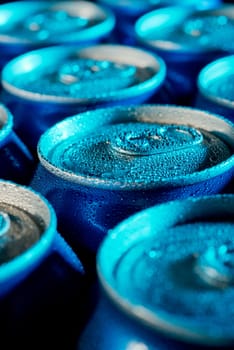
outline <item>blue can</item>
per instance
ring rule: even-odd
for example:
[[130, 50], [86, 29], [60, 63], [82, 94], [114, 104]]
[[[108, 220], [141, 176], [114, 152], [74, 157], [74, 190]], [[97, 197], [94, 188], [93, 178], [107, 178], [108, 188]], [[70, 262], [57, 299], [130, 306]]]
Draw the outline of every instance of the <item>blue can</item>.
[[194, 109], [172, 106], [143, 105], [139, 106], [120, 106], [85, 112], [68, 118], [52, 127], [41, 136], [38, 145], [39, 164], [30, 185], [45, 196], [52, 204], [57, 214], [59, 231], [78, 254], [84, 264], [93, 265], [92, 257], [109, 229], [128, 216], [154, 204], [174, 199], [217, 193], [221, 192], [233, 177], [234, 167], [234, 126], [229, 121], [218, 116]]
[[165, 350], [178, 349], [223, 349], [227, 346], [232, 349], [234, 343], [233, 320], [234, 300], [234, 268], [233, 263], [234, 241], [233, 235], [234, 223], [234, 195], [212, 195], [169, 202], [146, 209], [128, 218], [112, 229], [102, 243], [97, 253], [97, 268], [100, 288], [99, 303], [76, 348], [80, 350], [135, 349]]
[[[80, 317], [76, 325], [76, 331], [82, 326], [81, 322], [85, 320], [84, 309], [86, 288], [85, 271], [80, 261], [71, 248], [64, 240], [57, 231], [57, 220], [54, 210], [47, 200], [30, 188], [7, 181], [0, 181], [0, 300], [2, 340], [7, 339], [7, 343], [10, 349], [11, 344], [16, 342], [25, 346], [31, 344], [32, 338], [37, 340], [37, 345], [61, 343], [68, 343], [75, 340], [72, 325], [74, 313], [79, 312]], [[38, 329], [42, 330], [38, 338]]]
[[136, 20], [141, 16], [151, 11], [156, 9], [161, 8], [172, 5], [184, 6], [189, 7], [196, 9], [209, 9], [217, 7], [221, 2], [221, 0], [172, 0], [118, 0], [114, 1], [110, 0], [99, 0], [98, 2], [110, 8], [115, 15], [116, 19], [116, 25], [114, 29], [114, 33], [113, 38], [119, 43], [130, 45], [135, 45], [136, 41], [134, 27]]
[[196, 10], [189, 8], [173, 6], [149, 12], [138, 19], [135, 24], [135, 31], [138, 44], [157, 53], [165, 60], [168, 69], [167, 79], [169, 84], [174, 92], [175, 98], [178, 104], [193, 105], [195, 96], [197, 91], [197, 78], [200, 71], [205, 65], [212, 61], [228, 54], [234, 53], [233, 36], [234, 38], [234, 5], [224, 4], [213, 10]]
[[166, 76], [166, 67], [164, 61], [159, 57], [140, 49], [122, 45], [102, 44], [79, 48], [75, 46], [69, 47], [61, 46], [36, 50], [11, 60], [4, 68], [2, 72], [2, 83], [3, 87], [2, 100], [15, 116], [15, 128], [21, 138], [34, 153], [40, 136], [49, 127], [67, 117], [89, 109], [126, 104], [139, 104], [144, 102], [160, 89]]
[[36, 48], [61, 44], [87, 44], [96, 43], [107, 39], [111, 33], [115, 25], [115, 17], [111, 10], [105, 8], [90, 1], [21, 1], [4, 4], [0, 6], [0, 15], [1, 19], [0, 26], [0, 46], [1, 52], [0, 69], [11, 59], [21, 54]]
[[2, 104], [0, 104], [0, 178], [13, 181], [17, 183], [26, 185], [30, 182], [37, 163], [30, 152], [26, 146], [14, 131], [14, 120], [12, 115], [8, 109]]
[[234, 83], [233, 79], [234, 73], [234, 55], [230, 55], [223, 58], [218, 59], [212, 62], [206, 66], [202, 69], [198, 76], [198, 91], [195, 105], [199, 108], [223, 115], [224, 116], [234, 122]]

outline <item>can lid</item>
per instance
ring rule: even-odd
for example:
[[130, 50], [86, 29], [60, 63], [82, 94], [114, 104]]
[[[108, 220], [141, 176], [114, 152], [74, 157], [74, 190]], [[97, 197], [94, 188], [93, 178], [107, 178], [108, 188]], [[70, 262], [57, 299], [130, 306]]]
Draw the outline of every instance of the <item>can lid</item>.
[[158, 89], [164, 81], [166, 73], [166, 66], [163, 60], [159, 57], [143, 50], [137, 48], [114, 44], [102, 44], [80, 48], [73, 46], [60, 46], [36, 50], [20, 56], [12, 60], [3, 68], [2, 75], [2, 83], [4, 88], [14, 94], [31, 100], [48, 101], [59, 103], [67, 103], [94, 104], [99, 102], [120, 100], [138, 96]]
[[234, 195], [217, 195], [171, 202], [153, 207], [140, 212], [122, 222], [112, 229], [102, 243], [99, 249], [97, 259], [97, 268], [100, 281], [105, 291], [118, 306], [122, 310], [152, 330], [159, 330], [169, 336], [192, 343], [215, 345], [229, 344], [234, 342], [232, 319], [234, 315], [234, 239], [232, 234], [234, 227], [233, 217], [234, 209]]
[[0, 181], [0, 189], [1, 187], [0, 196], [0, 265], [13, 259], [27, 250], [39, 240], [49, 227], [51, 218], [53, 215], [47, 203], [35, 193], [29, 189], [23, 187], [6, 181]]
[[29, 272], [35, 268], [49, 252], [56, 233], [56, 216], [54, 210], [46, 199], [31, 189], [21, 185], [16, 184], [12, 182], [2, 180], [0, 183], [0, 296], [26, 276]]
[[[200, 181], [206, 177], [217, 176], [220, 170], [224, 172], [227, 164], [234, 161], [233, 156], [233, 144], [221, 136], [223, 126], [227, 135], [226, 121], [198, 110], [172, 106], [146, 105], [142, 106], [122, 107], [101, 109], [84, 113], [68, 118], [54, 126], [41, 137], [38, 148], [38, 154], [42, 163], [51, 171], [62, 177], [91, 186], [102, 186], [112, 188], [148, 188], [178, 185]], [[233, 135], [234, 129], [230, 124], [229, 132]]]
[[23, 1], [19, 3], [0, 5], [0, 12], [1, 19], [0, 28], [0, 42], [6, 45], [13, 45], [17, 44], [33, 46], [33, 47], [52, 44], [73, 43], [80, 43], [91, 40], [96, 41], [101, 39], [112, 31], [115, 25], [115, 17], [111, 11], [99, 5], [95, 4], [90, 1], [81, 1], [77, 2], [69, 1], [41, 1], [37, 2], [29, 1]]
[[0, 264], [6, 263], [22, 253], [29, 248], [40, 239], [40, 237], [44, 230], [44, 227], [36, 222], [30, 215], [20, 208], [15, 207], [4, 203], [0, 203]]
[[233, 110], [234, 108], [234, 55], [230, 55], [216, 60], [205, 66], [200, 72], [198, 76], [198, 86], [199, 92], [207, 98], [220, 105], [225, 106]]
[[138, 40], [148, 46], [165, 53], [174, 52], [190, 55], [206, 53], [230, 52], [234, 52], [233, 36], [234, 38], [234, 5], [228, 5], [226, 4], [214, 9], [206, 10], [195, 10], [191, 8], [172, 6], [152, 11], [140, 17], [135, 24], [135, 32]]

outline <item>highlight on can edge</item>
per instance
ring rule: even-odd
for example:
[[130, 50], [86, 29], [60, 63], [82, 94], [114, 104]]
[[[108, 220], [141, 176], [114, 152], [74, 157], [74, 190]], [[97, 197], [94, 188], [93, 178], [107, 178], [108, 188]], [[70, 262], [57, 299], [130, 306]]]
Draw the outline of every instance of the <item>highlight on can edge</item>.
[[234, 122], [234, 83], [233, 79], [234, 73], [234, 55], [228, 55], [224, 57], [213, 61], [209, 64], [204, 67], [199, 73], [197, 83], [198, 87], [198, 91], [195, 104], [197, 108], [204, 109], [224, 116]]

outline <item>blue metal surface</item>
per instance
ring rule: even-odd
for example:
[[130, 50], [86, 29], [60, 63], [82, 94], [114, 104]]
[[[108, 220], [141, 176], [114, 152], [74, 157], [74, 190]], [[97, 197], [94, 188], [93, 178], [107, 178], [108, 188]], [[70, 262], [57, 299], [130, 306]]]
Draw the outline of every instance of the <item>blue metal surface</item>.
[[34, 160], [32, 155], [26, 146], [22, 141], [16, 134], [14, 130], [14, 120], [12, 115], [8, 109], [2, 104], [0, 104], [0, 178], [17, 182], [17, 183], [27, 185], [31, 180], [31, 178], [36, 165], [36, 160]]
[[31, 183], [32, 187], [43, 194], [51, 202], [57, 213], [59, 229], [80, 257], [84, 256], [87, 264], [86, 253], [95, 253], [107, 231], [123, 219], [137, 211], [155, 204], [178, 198], [184, 198], [221, 192], [233, 177], [233, 125], [223, 118], [194, 109], [171, 106], [145, 105], [108, 108], [91, 111], [68, 118], [51, 128], [41, 136], [38, 146], [38, 155], [40, 162]]
[[94, 314], [82, 335], [78, 346], [79, 350], [97, 349], [136, 349], [203, 349], [208, 347], [222, 349], [226, 346], [233, 347], [233, 324], [229, 322], [233, 315], [234, 272], [233, 267], [233, 250], [234, 244], [232, 235], [233, 225], [234, 195], [215, 195], [173, 201], [152, 207], [139, 212], [120, 223], [111, 230], [102, 243], [98, 251], [97, 260], [97, 268], [100, 287], [99, 303]]
[[[48, 201], [39, 194], [28, 187], [24, 187], [8, 181], [0, 181], [0, 202], [1, 220], [0, 233], [1, 249], [0, 256], [1, 260], [0, 269], [0, 297], [2, 340], [10, 345], [18, 340], [18, 346], [23, 339], [25, 346], [29, 345], [30, 341], [38, 332], [38, 328], [43, 319], [43, 329], [38, 340], [38, 344], [43, 344], [49, 333], [54, 334], [51, 324], [58, 330], [64, 329], [66, 333], [71, 325], [71, 319], [58, 319], [59, 314], [66, 317], [73, 314], [73, 308], [80, 312], [82, 323], [85, 318], [84, 314], [86, 286], [84, 269], [80, 261], [71, 248], [57, 232], [57, 219], [54, 210]], [[64, 341], [62, 334], [53, 335], [55, 345], [58, 340]], [[81, 325], [77, 321], [77, 332]], [[67, 344], [71, 343], [68, 338]]]

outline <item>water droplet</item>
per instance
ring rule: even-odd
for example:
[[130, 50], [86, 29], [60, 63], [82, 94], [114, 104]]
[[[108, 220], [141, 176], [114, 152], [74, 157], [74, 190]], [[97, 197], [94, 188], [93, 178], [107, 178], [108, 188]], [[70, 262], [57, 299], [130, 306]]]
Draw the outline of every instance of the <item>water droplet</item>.
[[152, 259], [156, 259], [162, 256], [162, 251], [160, 251], [156, 249], [151, 249], [148, 253], [149, 258]]

